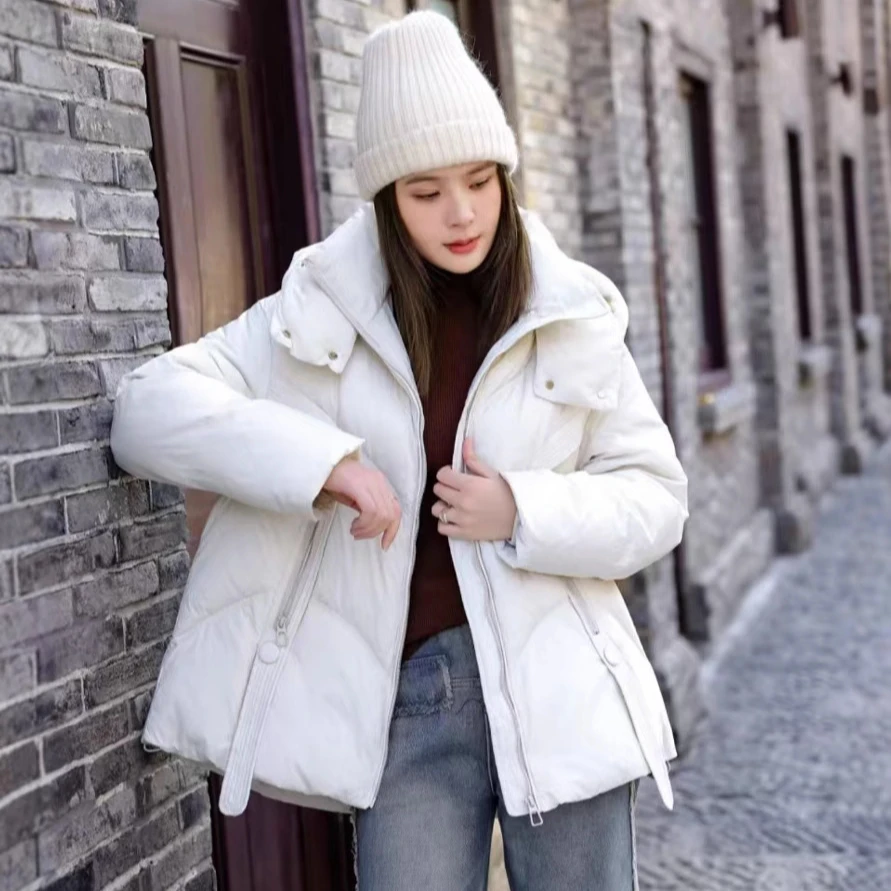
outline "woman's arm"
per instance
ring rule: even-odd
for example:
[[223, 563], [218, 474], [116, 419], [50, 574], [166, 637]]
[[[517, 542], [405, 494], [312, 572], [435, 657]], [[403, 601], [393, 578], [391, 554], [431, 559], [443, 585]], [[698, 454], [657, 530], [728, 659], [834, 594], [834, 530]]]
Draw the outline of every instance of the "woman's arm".
[[650, 398], [628, 349], [624, 348], [618, 406], [610, 412], [591, 414], [583, 445], [584, 467], [575, 473], [561, 474], [547, 470], [511, 472], [502, 474], [513, 492], [518, 514], [514, 540], [498, 549], [502, 558], [515, 568], [550, 574], [607, 579], [626, 578], [667, 554], [680, 542], [687, 513], [687, 479], [677, 457], [672, 439]]
[[255, 304], [237, 319], [194, 342], [153, 358], [121, 379], [116, 396], [111, 434], [111, 449], [118, 466], [136, 476], [219, 493], [258, 508], [314, 516], [313, 503], [336, 464], [359, 449], [363, 441], [318, 418], [265, 398], [273, 346], [269, 331], [269, 310], [277, 295]]

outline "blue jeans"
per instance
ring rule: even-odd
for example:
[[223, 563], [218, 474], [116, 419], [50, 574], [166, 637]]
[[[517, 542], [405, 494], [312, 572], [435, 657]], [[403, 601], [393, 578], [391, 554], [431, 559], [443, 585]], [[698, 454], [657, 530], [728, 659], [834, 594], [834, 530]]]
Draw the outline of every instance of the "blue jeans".
[[356, 813], [356, 843], [358, 891], [485, 891], [494, 818], [498, 814], [503, 836], [506, 866], [512, 891], [633, 891], [637, 888], [633, 816], [635, 782], [586, 801], [564, 805], [544, 814], [543, 825], [533, 827], [528, 817], [510, 817], [504, 809], [489, 736], [489, 728], [471, 636], [467, 625], [441, 633], [425, 642], [402, 667], [387, 759], [378, 798], [372, 808]]

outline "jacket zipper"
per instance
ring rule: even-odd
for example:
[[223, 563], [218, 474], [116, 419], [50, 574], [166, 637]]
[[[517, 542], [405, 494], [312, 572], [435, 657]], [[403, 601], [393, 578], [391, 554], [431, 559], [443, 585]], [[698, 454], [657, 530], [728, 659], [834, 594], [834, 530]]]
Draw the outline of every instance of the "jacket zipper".
[[[288, 595], [281, 607], [275, 621], [275, 643], [282, 649], [288, 646], [289, 632], [296, 614], [298, 603], [305, 606], [314, 587], [317, 575], [333, 523], [336, 510], [332, 509], [329, 516], [313, 527], [306, 551], [297, 568], [289, 580]], [[320, 546], [316, 549], [316, 543], [319, 538], [319, 525], [324, 525]], [[301, 577], [305, 579], [304, 584], [300, 584]]]
[[[324, 286], [324, 290], [334, 304], [361, 335], [385, 365], [411, 400], [416, 409], [417, 425], [415, 442], [419, 468], [418, 485], [416, 490], [411, 542], [411, 551], [404, 583], [404, 606], [399, 640], [404, 641], [407, 627], [410, 598], [410, 585], [416, 553], [416, 546], [420, 517], [420, 509], [427, 472], [426, 455], [423, 446], [423, 433], [424, 429], [423, 408], [414, 380], [406, 379], [385, 357], [381, 347], [340, 300], [328, 283], [323, 273], [311, 261], [309, 257], [303, 263], [313, 267], [316, 276]], [[390, 698], [388, 712], [392, 717], [397, 694], [401, 659], [397, 658], [391, 680]], [[381, 783], [386, 761], [385, 757], [381, 759], [372, 789], [373, 798], [376, 798]], [[389, 722], [388, 721], [382, 746], [382, 750], [386, 753], [389, 734]]]

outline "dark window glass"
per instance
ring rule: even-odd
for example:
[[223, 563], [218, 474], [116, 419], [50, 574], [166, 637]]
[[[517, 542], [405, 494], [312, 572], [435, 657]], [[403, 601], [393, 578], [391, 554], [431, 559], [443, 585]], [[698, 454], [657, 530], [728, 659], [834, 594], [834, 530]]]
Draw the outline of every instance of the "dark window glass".
[[802, 180], [801, 137], [797, 132], [790, 130], [787, 134], [787, 156], [795, 274], [797, 297], [799, 337], [803, 341], [811, 341], [813, 333], [810, 304], [807, 248], [805, 231]]

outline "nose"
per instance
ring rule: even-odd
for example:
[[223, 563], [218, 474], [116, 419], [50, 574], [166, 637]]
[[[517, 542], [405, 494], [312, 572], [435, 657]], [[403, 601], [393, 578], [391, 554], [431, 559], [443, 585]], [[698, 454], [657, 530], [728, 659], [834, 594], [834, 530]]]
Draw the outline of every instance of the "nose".
[[450, 203], [448, 223], [451, 227], [460, 228], [465, 228], [473, 222], [474, 216], [473, 203], [469, 194], [460, 193], [455, 195]]

